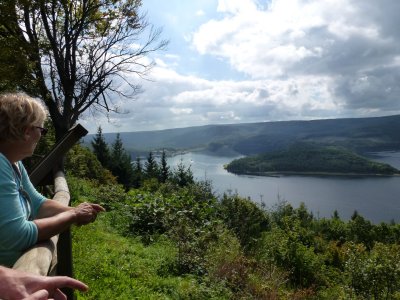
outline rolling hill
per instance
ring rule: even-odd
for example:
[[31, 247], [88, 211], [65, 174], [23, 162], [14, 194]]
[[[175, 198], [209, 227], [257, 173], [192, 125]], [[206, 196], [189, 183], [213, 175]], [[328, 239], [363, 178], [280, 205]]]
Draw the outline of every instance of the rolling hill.
[[[170, 151], [203, 151], [218, 155], [251, 155], [280, 150], [298, 142], [309, 142], [326, 146], [334, 145], [343, 147], [358, 153], [374, 151], [400, 150], [400, 115], [382, 117], [335, 119], [303, 121], [289, 121], [254, 123], [222, 125], [211, 125], [154, 131], [126, 132], [119, 133], [125, 148], [134, 155], [160, 149], [166, 149]], [[116, 137], [116, 133], [105, 133], [104, 136], [107, 143], [112, 144]], [[88, 135], [83, 143], [89, 144], [94, 135]]]

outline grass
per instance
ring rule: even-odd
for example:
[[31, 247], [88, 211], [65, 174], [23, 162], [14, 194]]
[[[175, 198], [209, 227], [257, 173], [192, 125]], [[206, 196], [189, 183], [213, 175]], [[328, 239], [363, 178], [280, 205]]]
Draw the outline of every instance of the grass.
[[85, 293], [78, 293], [76, 298], [81, 300], [86, 299], [174, 299], [227, 299], [227, 291], [222, 287], [217, 285], [199, 281], [196, 276], [184, 276], [174, 275], [177, 256], [177, 249], [167, 238], [161, 237], [149, 245], [144, 245], [138, 238], [124, 237], [117, 234], [108, 226], [106, 220], [107, 216], [102, 215], [95, 223], [81, 227], [73, 227], [73, 247], [74, 277], [89, 285], [89, 291]]

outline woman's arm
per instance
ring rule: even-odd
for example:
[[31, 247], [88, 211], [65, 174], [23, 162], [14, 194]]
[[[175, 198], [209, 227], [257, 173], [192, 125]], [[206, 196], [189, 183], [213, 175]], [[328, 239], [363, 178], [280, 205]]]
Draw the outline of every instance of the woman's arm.
[[73, 210], [69, 210], [55, 215], [55, 216], [45, 218], [37, 219], [33, 221], [36, 224], [38, 232], [38, 236], [37, 241], [41, 241], [46, 240], [64, 231], [76, 222], [76, 215]]
[[47, 199], [41, 205], [36, 216], [36, 219], [39, 219], [51, 217], [66, 211], [72, 210], [75, 208], [67, 206], [66, 206], [58, 202], [53, 200]]
[[35, 219], [34, 222], [38, 230], [38, 241], [42, 241], [62, 232], [73, 224], [82, 225], [87, 224], [94, 221], [98, 213], [105, 210], [100, 205], [87, 203], [83, 203], [74, 208], [66, 206], [56, 201], [45, 199], [45, 197], [38, 192], [32, 184], [22, 163], [20, 163], [20, 167], [22, 174], [22, 179], [25, 187], [32, 200], [34, 207], [34, 215]]
[[67, 207], [52, 200], [46, 200], [39, 209], [39, 214], [42, 218], [34, 220], [38, 230], [38, 241], [42, 241], [48, 239], [57, 234], [61, 233], [73, 224], [80, 225], [84, 225], [95, 221], [98, 213], [106, 210], [100, 205], [89, 203], [82, 203], [76, 207]]

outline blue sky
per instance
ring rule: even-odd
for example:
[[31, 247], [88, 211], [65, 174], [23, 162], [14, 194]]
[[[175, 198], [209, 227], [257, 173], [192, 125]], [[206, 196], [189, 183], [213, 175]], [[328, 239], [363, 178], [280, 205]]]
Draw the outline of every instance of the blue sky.
[[241, 123], [287, 120], [304, 120], [329, 118], [380, 116], [398, 114], [400, 109], [400, 35], [399, 0], [274, 0], [270, 1], [252, 0], [197, 0], [183, 1], [143, 0], [142, 10], [147, 12], [148, 21], [156, 27], [163, 27], [162, 37], [170, 41], [166, 51], [156, 53], [152, 58], [156, 63], [148, 79], [141, 82], [144, 91], [134, 100], [121, 102], [120, 107], [128, 113], [110, 115], [109, 121], [99, 115], [94, 122], [84, 119], [80, 122], [93, 133], [100, 124], [105, 132], [118, 132], [152, 130], [214, 124]]

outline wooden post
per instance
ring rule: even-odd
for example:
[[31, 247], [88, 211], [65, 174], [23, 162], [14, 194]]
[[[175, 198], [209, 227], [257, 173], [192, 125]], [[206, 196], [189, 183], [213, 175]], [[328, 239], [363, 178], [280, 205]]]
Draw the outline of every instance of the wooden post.
[[[59, 239], [57, 245], [57, 274], [65, 276], [73, 277], [73, 269], [72, 248], [72, 244], [71, 231], [72, 230], [68, 229], [59, 235]], [[63, 172], [59, 171], [55, 174], [55, 194], [58, 195], [57, 200], [61, 201], [69, 207], [70, 201], [70, 196], [68, 186], [64, 176]], [[62, 290], [66, 295], [68, 300], [75, 299], [73, 290], [69, 288], [66, 288]]]

